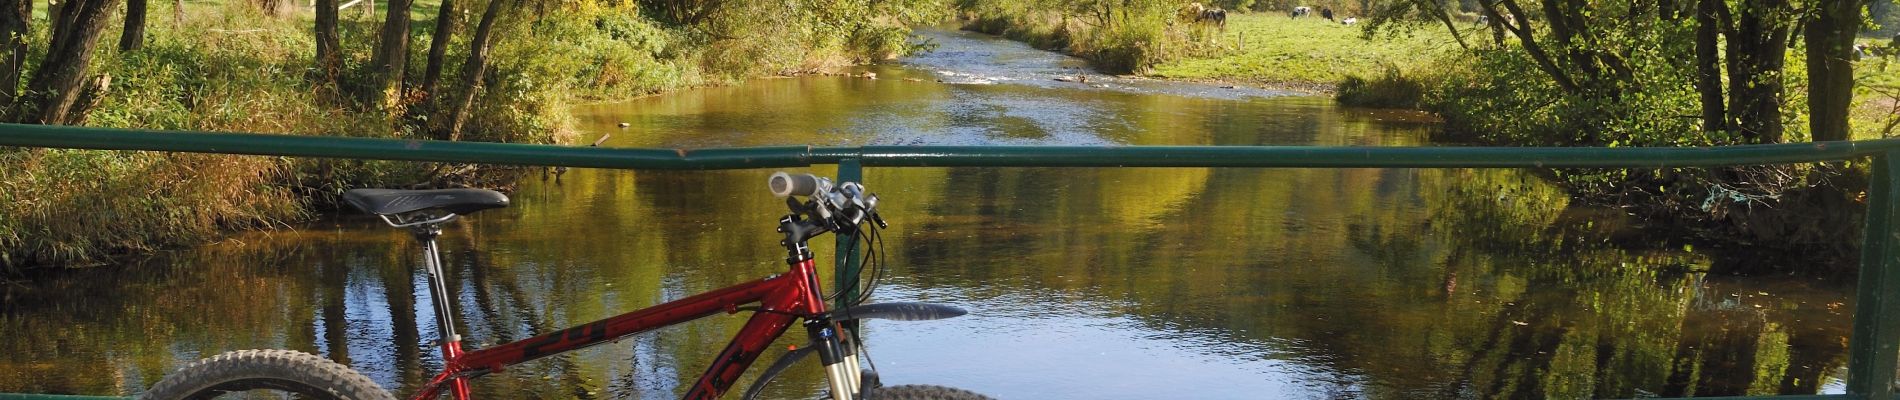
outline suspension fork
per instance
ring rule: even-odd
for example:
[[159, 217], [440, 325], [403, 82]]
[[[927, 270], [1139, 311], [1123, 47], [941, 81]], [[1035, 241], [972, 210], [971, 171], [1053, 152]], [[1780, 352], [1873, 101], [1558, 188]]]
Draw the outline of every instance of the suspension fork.
[[850, 333], [839, 324], [825, 319], [816, 319], [805, 322], [805, 327], [826, 374], [832, 400], [852, 400], [860, 397], [863, 384], [857, 358], [855, 341], [850, 338]]

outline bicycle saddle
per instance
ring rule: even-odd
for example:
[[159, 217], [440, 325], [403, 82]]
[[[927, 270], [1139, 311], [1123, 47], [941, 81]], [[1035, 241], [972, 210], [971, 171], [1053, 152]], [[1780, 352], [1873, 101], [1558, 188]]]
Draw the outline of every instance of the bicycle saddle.
[[486, 209], [506, 207], [509, 203], [509, 199], [501, 193], [489, 189], [459, 189], [415, 190], [377, 189], [354, 189], [346, 191], [342, 197], [353, 206], [368, 213], [380, 215], [401, 214], [426, 209], [439, 208], [454, 214], [466, 214]]

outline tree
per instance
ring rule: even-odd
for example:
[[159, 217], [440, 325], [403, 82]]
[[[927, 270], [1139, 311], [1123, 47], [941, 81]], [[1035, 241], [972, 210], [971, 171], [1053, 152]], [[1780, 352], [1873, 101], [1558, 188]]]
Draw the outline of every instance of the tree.
[[423, 96], [434, 97], [446, 53], [446, 49], [454, 31], [454, 0], [442, 0], [437, 16], [435, 28], [432, 35], [424, 77], [420, 85]]
[[1852, 44], [1860, 23], [1860, 10], [1866, 1], [1860, 0], [1815, 1], [1803, 35], [1806, 47], [1806, 65], [1810, 81], [1808, 85], [1810, 133], [1814, 141], [1847, 140], [1849, 136], [1848, 110], [1851, 104], [1853, 82], [1852, 65]]
[[409, 47], [410, 23], [409, 10], [413, 2], [409, 0], [392, 0], [387, 3], [387, 10], [377, 50], [373, 55], [371, 64], [376, 70], [378, 85], [374, 100], [377, 105], [384, 107], [397, 107], [402, 97], [404, 75]]
[[1404, 27], [1425, 21], [1441, 22], [1462, 50], [1468, 51], [1472, 49], [1465, 39], [1457, 24], [1453, 21], [1450, 12], [1451, 5], [1435, 0], [1404, 0], [1371, 4], [1367, 10], [1365, 33], [1369, 39], [1383, 29]]
[[338, 0], [315, 0], [315, 37], [316, 41], [315, 62], [323, 83], [334, 84], [340, 67], [340, 42], [337, 29], [339, 16]]
[[81, 94], [84, 77], [99, 37], [112, 11], [117, 10], [118, 0], [73, 0], [61, 6], [55, 18], [61, 22], [54, 31], [47, 55], [27, 85], [28, 91], [22, 97], [24, 107], [8, 117], [13, 121], [47, 124], [68, 124], [87, 110], [73, 108]]
[[445, 136], [449, 140], [459, 140], [469, 111], [480, 88], [481, 78], [485, 72], [491, 46], [490, 39], [495, 24], [510, 0], [491, 0], [484, 13], [470, 44], [470, 55], [463, 65], [460, 85], [463, 90], [461, 98], [457, 100], [451, 108], [448, 129]]
[[[0, 0], [0, 52], [4, 52], [4, 57], [0, 57], [0, 107], [14, 103], [18, 95], [18, 89], [21, 77], [24, 71], [28, 51], [27, 36], [30, 31], [29, 23], [31, 19], [33, 0]], [[0, 116], [4, 116], [5, 108], [0, 108]]]
[[136, 50], [142, 46], [146, 22], [147, 0], [127, 0], [126, 14], [124, 20], [124, 26], [118, 47], [122, 51], [131, 51]]
[[[1786, 50], [1797, 12], [1787, 0], [1741, 0], [1732, 6], [1725, 0], [1697, 0], [1695, 16], [1696, 88], [1701, 106], [1704, 132], [1737, 132], [1742, 143], [1777, 143], [1783, 141], [1782, 105], [1785, 90], [1782, 79]], [[1727, 72], [1726, 97], [1720, 76], [1723, 65]]]

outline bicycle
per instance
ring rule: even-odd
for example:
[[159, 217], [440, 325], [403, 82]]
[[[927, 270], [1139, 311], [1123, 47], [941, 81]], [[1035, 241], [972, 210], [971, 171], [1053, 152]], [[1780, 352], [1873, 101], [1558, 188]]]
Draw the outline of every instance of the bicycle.
[[[430, 400], [446, 394], [457, 400], [471, 399], [468, 381], [520, 363], [617, 340], [637, 333], [723, 313], [752, 312], [749, 320], [684, 396], [688, 399], [713, 399], [725, 394], [749, 366], [798, 319], [811, 341], [778, 357], [747, 389], [744, 399], [752, 399], [781, 372], [815, 352], [824, 366], [830, 399], [917, 399], [972, 400], [988, 398], [966, 390], [930, 385], [880, 386], [874, 365], [865, 369], [858, 357], [865, 349], [842, 324], [863, 319], [928, 320], [962, 316], [966, 311], [950, 306], [922, 303], [864, 304], [882, 273], [879, 231], [887, 225], [877, 211], [878, 198], [856, 182], [835, 183], [815, 175], [778, 172], [767, 178], [771, 193], [785, 199], [790, 212], [778, 220], [789, 267], [784, 273], [656, 305], [601, 320], [479, 350], [465, 351], [454, 328], [454, 316], [436, 243], [443, 224], [473, 212], [508, 206], [506, 195], [482, 189], [398, 190], [386, 189], [356, 189], [345, 192], [345, 201], [397, 228], [408, 228], [421, 245], [439, 332], [443, 369], [409, 398]], [[168, 375], [144, 394], [142, 399], [200, 399], [253, 390], [277, 390], [319, 399], [376, 400], [395, 398], [357, 371], [318, 356], [290, 350], [239, 350], [196, 361]], [[807, 240], [832, 232], [858, 235], [866, 245], [865, 265], [846, 287], [864, 287], [859, 297], [841, 300], [842, 309], [828, 310]], [[867, 285], [861, 278], [865, 271], [873, 271]]]

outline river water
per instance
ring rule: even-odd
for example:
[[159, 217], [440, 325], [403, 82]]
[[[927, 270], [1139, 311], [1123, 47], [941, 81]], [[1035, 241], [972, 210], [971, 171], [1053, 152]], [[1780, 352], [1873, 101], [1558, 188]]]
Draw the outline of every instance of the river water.
[[[1851, 305], [1847, 285], [1790, 277], [1733, 277], [1722, 273], [1724, 253], [1678, 245], [1633, 247], [1616, 213], [1569, 206], [1562, 192], [1525, 171], [1389, 169], [1193, 169], [871, 168], [864, 182], [883, 199], [888, 272], [876, 300], [942, 302], [973, 310], [968, 317], [926, 322], [870, 322], [865, 329], [873, 361], [889, 384], [926, 383], [962, 387], [1006, 399], [1570, 398], [1840, 392]], [[1426, 146], [1434, 123], [1414, 113], [1338, 108], [1327, 99], [1254, 89], [1122, 79], [1087, 73], [1080, 61], [980, 35], [924, 30], [937, 51], [865, 69], [879, 79], [820, 76], [763, 80], [582, 108], [583, 134], [615, 147], [710, 147], [776, 145], [1289, 145]], [[0, 392], [134, 394], [191, 359], [240, 348], [288, 348], [314, 352], [355, 367], [388, 388], [406, 393], [442, 363], [426, 341], [436, 336], [415, 243], [371, 217], [345, 214], [108, 267], [49, 272], [4, 286], [0, 332]], [[538, 334], [782, 271], [774, 228], [784, 205], [763, 190], [767, 170], [688, 172], [575, 170], [521, 184], [510, 208], [482, 212], [452, 225], [442, 239], [463, 332], [474, 347]], [[677, 398], [743, 321], [743, 316], [717, 316], [515, 368], [477, 381], [476, 390], [493, 398]], [[820, 369], [808, 366], [787, 372], [767, 397], [810, 398], [822, 395]]]

